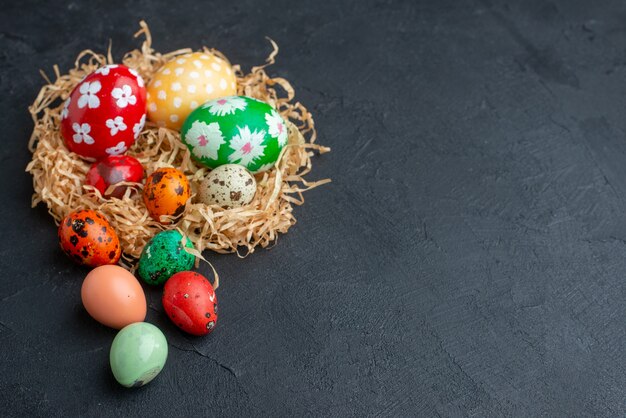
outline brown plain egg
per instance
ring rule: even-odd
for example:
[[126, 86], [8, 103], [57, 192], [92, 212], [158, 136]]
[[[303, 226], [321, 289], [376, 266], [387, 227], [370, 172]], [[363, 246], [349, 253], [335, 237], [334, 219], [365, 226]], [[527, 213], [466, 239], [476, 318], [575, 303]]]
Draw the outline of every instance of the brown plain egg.
[[105, 265], [93, 269], [85, 278], [81, 290], [81, 299], [86, 310], [95, 320], [111, 328], [120, 329], [132, 323], [144, 321], [147, 310], [146, 298], [142, 288], [137, 279], [129, 272], [121, 267], [113, 265]]

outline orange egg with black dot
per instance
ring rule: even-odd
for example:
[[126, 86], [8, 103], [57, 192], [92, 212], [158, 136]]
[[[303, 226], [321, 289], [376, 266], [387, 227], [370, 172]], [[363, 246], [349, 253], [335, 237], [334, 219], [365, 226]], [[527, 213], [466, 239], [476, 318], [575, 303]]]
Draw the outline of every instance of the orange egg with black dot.
[[170, 224], [173, 219], [162, 218], [162, 216], [167, 216], [176, 220], [184, 213], [187, 202], [191, 194], [191, 190], [190, 185], [184, 173], [174, 168], [168, 167], [156, 169], [146, 180], [143, 192], [143, 197], [144, 203], [151, 217], [162, 224]]
[[179, 130], [187, 117], [193, 110], [207, 101], [222, 97], [235, 95], [237, 90], [235, 74], [230, 64], [223, 59], [208, 52], [196, 52], [177, 56], [162, 66], [155, 74], [148, 85], [147, 92], [147, 112], [148, 118], [159, 126]]

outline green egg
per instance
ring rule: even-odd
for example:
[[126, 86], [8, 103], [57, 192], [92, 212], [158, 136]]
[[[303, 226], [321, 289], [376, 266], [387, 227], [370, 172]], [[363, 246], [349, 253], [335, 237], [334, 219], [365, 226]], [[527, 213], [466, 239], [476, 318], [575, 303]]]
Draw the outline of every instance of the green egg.
[[168, 347], [166, 339], [162, 332], [152, 324], [141, 322], [137, 322], [124, 327], [115, 337], [110, 350], [110, 366], [116, 380], [125, 387], [137, 387], [145, 385], [154, 379], [164, 367], [168, 353]]
[[274, 166], [281, 151], [288, 141], [287, 124], [280, 114], [267, 103], [245, 96], [228, 96], [209, 101], [194, 110], [186, 119], [181, 130], [181, 139], [186, 144], [195, 160], [212, 169], [225, 164], [240, 164], [253, 173], [265, 171]]
[[[154, 236], [150, 242], [145, 246], [140, 257], [138, 268], [138, 273], [144, 282], [153, 285], [163, 284], [174, 274], [178, 272], [190, 270], [194, 266], [195, 256], [185, 251], [182, 245], [183, 236], [176, 230], [163, 231]], [[192, 242], [186, 237], [186, 248], [193, 248]]]

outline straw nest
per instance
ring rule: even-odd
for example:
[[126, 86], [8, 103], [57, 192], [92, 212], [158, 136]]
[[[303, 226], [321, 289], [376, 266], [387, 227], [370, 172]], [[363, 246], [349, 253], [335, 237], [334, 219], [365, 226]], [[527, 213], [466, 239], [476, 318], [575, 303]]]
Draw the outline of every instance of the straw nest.
[[[133, 184], [122, 199], [104, 199], [97, 190], [83, 183], [90, 164], [67, 150], [59, 130], [62, 105], [74, 87], [88, 74], [102, 66], [113, 63], [110, 48], [106, 56], [87, 50], [80, 53], [68, 74], [61, 75], [58, 67], [54, 65], [55, 81], [51, 80], [42, 72], [48, 84], [43, 87], [29, 110], [35, 123], [29, 143], [33, 157], [26, 170], [33, 175], [34, 192], [32, 200], [33, 208], [43, 201], [57, 224], [70, 212], [80, 209], [94, 209], [104, 214], [118, 234], [123, 251], [123, 261], [132, 267], [147, 242], [160, 230], [177, 228], [190, 238], [198, 252], [208, 249], [221, 253], [237, 252], [241, 257], [251, 253], [259, 246], [265, 248], [275, 243], [280, 233], [286, 233], [296, 221], [292, 206], [304, 204], [302, 192], [331, 181], [327, 179], [313, 182], [303, 179], [311, 171], [313, 154], [327, 152], [331, 149], [315, 143], [316, 133], [312, 116], [302, 104], [294, 100], [296, 92], [285, 78], [269, 78], [264, 69], [273, 63], [279, 48], [270, 40], [273, 50], [263, 66], [254, 67], [245, 75], [238, 64], [233, 66], [236, 73], [238, 94], [257, 98], [274, 106], [289, 123], [289, 139], [275, 167], [268, 171], [256, 175], [258, 185], [255, 199], [245, 207], [225, 209], [196, 202], [194, 194], [190, 199], [182, 218], [175, 224], [163, 225], [150, 218], [141, 196], [142, 184]], [[139, 138], [127, 153], [140, 161], [148, 175], [160, 167], [175, 167], [186, 174], [194, 190], [209, 170], [192, 162], [189, 150], [180, 140], [179, 132], [147, 123]], [[137, 70], [147, 82], [163, 64], [178, 55], [193, 52], [186, 48], [162, 55], [152, 49], [151, 34], [145, 22], [140, 22], [141, 29], [134, 36], [145, 36], [141, 48], [124, 54], [123, 64]], [[226, 58], [219, 51], [205, 47], [204, 51]]]

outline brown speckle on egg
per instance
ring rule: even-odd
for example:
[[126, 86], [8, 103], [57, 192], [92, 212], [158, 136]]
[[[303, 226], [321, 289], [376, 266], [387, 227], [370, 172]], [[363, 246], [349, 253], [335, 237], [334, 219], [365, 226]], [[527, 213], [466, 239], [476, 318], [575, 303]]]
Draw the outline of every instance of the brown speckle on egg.
[[211, 171], [205, 179], [200, 184], [198, 190], [198, 200], [208, 205], [216, 205], [227, 208], [233, 208], [247, 205], [252, 202], [256, 191], [256, 181], [251, 173], [244, 166], [233, 164], [226, 164], [218, 167]]

